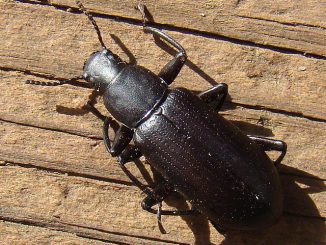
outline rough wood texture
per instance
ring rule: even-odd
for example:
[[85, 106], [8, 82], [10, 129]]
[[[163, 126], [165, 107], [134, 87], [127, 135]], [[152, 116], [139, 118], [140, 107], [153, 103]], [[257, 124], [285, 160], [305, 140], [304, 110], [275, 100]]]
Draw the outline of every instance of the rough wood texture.
[[[326, 27], [325, 16], [326, 1], [309, 0], [299, 1], [284, 1], [280, 0], [271, 2], [266, 0], [262, 1], [258, 0], [209, 1], [201, 0], [197, 1], [169, 0], [158, 1], [152, 0], [143, 0], [156, 23], [165, 24], [222, 36], [233, 39], [247, 41], [251, 43], [297, 51], [314, 54], [326, 57]], [[131, 11], [137, 2], [128, 0], [118, 4], [114, 1], [96, 1], [92, 0], [87, 2], [87, 6], [93, 11], [99, 13], [136, 19], [140, 19], [139, 14], [135, 11]], [[50, 3], [72, 7], [75, 7], [73, 0], [52, 0]]]
[[36, 244], [69, 244], [92, 245], [98, 245], [109, 244], [100, 241], [96, 241], [92, 239], [87, 239], [80, 237], [76, 234], [58, 231], [53, 230], [45, 228], [19, 224], [10, 222], [6, 222], [0, 221], [0, 240], [2, 245], [21, 244], [29, 245]]
[[[240, 104], [265, 107], [270, 109], [287, 111], [319, 119], [326, 119], [325, 100], [325, 88], [326, 64], [324, 60], [309, 58], [299, 55], [282, 54], [278, 52], [264, 49], [251, 47], [191, 34], [186, 35], [176, 32], [168, 32], [182, 44], [188, 52], [189, 62], [178, 78], [174, 86], [182, 86], [199, 91], [205, 89], [218, 82], [226, 82], [229, 86], [230, 94], [232, 101]], [[69, 13], [45, 6], [9, 3], [2, 5], [3, 12], [0, 20], [3, 24], [0, 28], [1, 33], [0, 61], [3, 68], [13, 69], [62, 78], [67, 78], [81, 74], [81, 68], [85, 60], [93, 51], [100, 47], [95, 33], [85, 16]], [[152, 36], [143, 34], [141, 28], [130, 24], [119, 23], [104, 19], [99, 19], [98, 23], [102, 30], [107, 46], [127, 60], [127, 56], [108, 34], [113, 33], [137, 60], [138, 64], [145, 66], [156, 73], [172, 57], [154, 43]], [[128, 12], [136, 11], [132, 9]]]
[[[157, 24], [164, 24], [168, 33], [177, 39], [188, 51], [189, 61], [173, 85], [186, 87], [196, 92], [207, 88], [220, 81], [228, 83], [230, 96], [221, 113], [249, 134], [255, 134], [285, 140], [288, 144], [288, 154], [280, 169], [284, 193], [285, 214], [279, 223], [267, 230], [256, 232], [232, 232], [225, 238], [216, 232], [204, 217], [163, 217], [163, 225], [168, 232], [165, 236], [159, 232], [155, 216], [141, 210], [140, 203], [144, 195], [132, 185], [116, 164], [116, 160], [106, 153], [102, 142], [101, 123], [91, 114], [82, 108], [91, 91], [66, 86], [53, 88], [26, 85], [22, 82], [28, 79], [46, 81], [51, 78], [68, 78], [80, 74], [85, 59], [99, 47], [95, 34], [85, 16], [55, 8], [37, 1], [18, 2], [0, 1], [0, 63], [0, 222], [0, 244], [41, 244], [56, 243], [79, 244], [194, 244], [320, 244], [325, 242], [325, 208], [326, 121], [325, 99], [326, 57], [324, 1], [307, 0], [298, 2], [249, 0], [245, 1], [144, 1]], [[171, 57], [171, 50], [162, 44], [156, 45], [150, 35], [143, 34], [139, 22], [139, 15], [133, 8], [135, 1], [86, 1], [84, 5], [100, 15], [96, 18], [103, 33], [107, 46], [126, 60], [135, 61], [157, 73]], [[148, 164], [129, 168], [138, 176], [151, 183]], [[188, 204], [178, 196], [169, 198], [165, 207], [184, 209]], [[55, 0], [51, 2], [58, 7], [66, 6], [75, 7], [73, 1]], [[101, 99], [96, 106], [105, 113]], [[309, 58], [299, 52], [315, 54]]]

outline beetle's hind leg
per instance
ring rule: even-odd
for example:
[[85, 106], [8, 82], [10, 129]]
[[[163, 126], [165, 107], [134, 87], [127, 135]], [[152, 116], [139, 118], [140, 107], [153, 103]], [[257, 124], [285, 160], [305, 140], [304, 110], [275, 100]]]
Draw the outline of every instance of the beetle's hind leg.
[[279, 165], [280, 163], [283, 159], [286, 153], [287, 149], [287, 145], [284, 141], [278, 140], [269, 139], [264, 137], [253, 136], [249, 136], [250, 140], [251, 139], [260, 146], [265, 151], [277, 151], [281, 152], [280, 156], [274, 161], [273, 161], [275, 166]]
[[228, 93], [228, 88], [227, 84], [223, 83], [220, 83], [209, 89], [200, 93], [198, 96], [205, 102], [210, 105], [218, 112], [222, 106], [225, 100]]

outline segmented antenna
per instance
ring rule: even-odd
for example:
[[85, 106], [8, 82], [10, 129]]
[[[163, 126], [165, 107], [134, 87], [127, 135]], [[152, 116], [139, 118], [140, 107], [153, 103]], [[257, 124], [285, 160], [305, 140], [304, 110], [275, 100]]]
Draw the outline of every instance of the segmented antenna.
[[29, 84], [43, 86], [58, 86], [69, 83], [68, 81], [64, 81], [52, 82], [44, 82], [33, 80], [28, 80], [24, 82], [27, 84]]
[[49, 82], [43, 82], [35, 80], [29, 80], [25, 81], [25, 84], [28, 84], [42, 86], [58, 86], [66, 84], [68, 84], [81, 87], [88, 87], [86, 83], [86, 86], [76, 80], [83, 79], [83, 76], [77, 76], [79, 77], [74, 77], [68, 80], [61, 81]]
[[83, 5], [79, 0], [77, 0], [76, 3], [81, 11], [86, 15], [94, 27], [95, 30], [98, 36], [99, 41], [104, 49], [107, 49], [103, 41], [100, 30], [96, 22], [93, 17]]

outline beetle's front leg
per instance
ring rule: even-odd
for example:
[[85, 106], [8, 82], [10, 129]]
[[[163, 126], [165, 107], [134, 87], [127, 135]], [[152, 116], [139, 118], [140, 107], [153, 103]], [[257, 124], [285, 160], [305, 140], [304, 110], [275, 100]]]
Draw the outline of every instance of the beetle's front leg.
[[227, 84], [223, 83], [221, 83], [205, 91], [201, 92], [198, 96], [205, 102], [210, 105], [218, 112], [222, 106], [228, 93], [228, 88]]
[[178, 51], [174, 58], [163, 67], [159, 73], [158, 76], [162, 78], [167, 84], [171, 84], [175, 79], [184, 65], [187, 59], [186, 51], [184, 49], [180, 44], [171, 37], [165, 33], [158, 29], [150, 27], [144, 26], [144, 30], [145, 32], [149, 32], [159, 37], [164, 40], [178, 50]]
[[152, 27], [146, 26], [146, 18], [145, 7], [144, 5], [140, 3], [137, 7], [141, 14], [142, 15], [144, 27], [143, 28], [144, 32], [148, 32], [158, 36], [158, 37], [162, 39], [171, 45], [178, 50], [178, 51], [174, 58], [169, 62], [165, 65], [159, 73], [158, 76], [162, 78], [167, 84], [171, 84], [179, 73], [185, 63], [187, 59], [186, 51], [185, 50], [178, 42], [168, 35], [162, 31], [158, 29]]
[[264, 137], [253, 136], [249, 136], [250, 140], [251, 139], [261, 147], [263, 151], [280, 151], [281, 153], [279, 157], [274, 161], [273, 161], [276, 166], [280, 164], [280, 163], [283, 159], [286, 153], [287, 149], [287, 145], [284, 141], [278, 140], [269, 139]]

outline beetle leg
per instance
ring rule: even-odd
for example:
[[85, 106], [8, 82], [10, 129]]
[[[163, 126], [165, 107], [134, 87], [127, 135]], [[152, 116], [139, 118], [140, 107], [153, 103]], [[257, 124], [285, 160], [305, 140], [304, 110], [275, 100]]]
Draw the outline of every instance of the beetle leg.
[[187, 59], [186, 51], [184, 49], [180, 44], [171, 37], [165, 33], [158, 29], [152, 27], [144, 26], [144, 31], [152, 33], [154, 35], [156, 35], [171, 45], [178, 50], [178, 51], [174, 58], [163, 67], [159, 73], [158, 76], [162, 78], [167, 84], [171, 84], [177, 76], [184, 65]]
[[179, 73], [184, 64], [186, 60], [186, 55], [179, 51], [173, 59], [165, 65], [159, 73], [158, 76], [162, 78], [168, 85], [172, 83], [175, 79]]
[[287, 150], [287, 146], [285, 142], [280, 140], [275, 140], [262, 137], [254, 136], [249, 136], [249, 138], [253, 140], [256, 143], [261, 146], [264, 151], [277, 151], [281, 152], [280, 156], [274, 161], [275, 166], [279, 165], [280, 163], [283, 159], [285, 155]]
[[205, 102], [209, 104], [218, 112], [222, 106], [228, 93], [228, 88], [227, 84], [223, 83], [221, 83], [205, 91], [201, 92], [198, 96]]
[[132, 139], [134, 133], [133, 130], [123, 125], [118, 129], [113, 140], [112, 145], [111, 144], [108, 133], [111, 119], [107, 117], [106, 116], [104, 120], [103, 131], [104, 141], [107, 151], [113, 156], [117, 156], [121, 154], [126, 148], [129, 144]]
[[138, 159], [142, 156], [142, 154], [139, 148], [134, 146], [133, 146], [126, 148], [118, 157], [118, 161], [122, 164], [124, 164], [128, 162], [134, 161]]
[[143, 22], [143, 28], [144, 32], [148, 32], [158, 36], [160, 38], [168, 43], [178, 50], [178, 52], [172, 60], [165, 65], [159, 73], [158, 76], [162, 78], [167, 84], [171, 84], [179, 73], [185, 63], [187, 59], [186, 51], [184, 49], [178, 42], [168, 35], [162, 31], [156, 28], [146, 26], [146, 17], [148, 20], [148, 11], [146, 14], [146, 6], [141, 3], [137, 4], [137, 8], [140, 12], [142, 16]]
[[176, 216], [183, 215], [197, 214], [199, 212], [196, 210], [192, 210], [194, 209], [188, 210], [158, 210], [151, 208], [155, 205], [160, 203], [174, 191], [172, 187], [165, 182], [163, 183], [165, 184], [160, 184], [155, 187], [152, 193], [148, 194], [148, 196], [143, 199], [142, 204], [141, 204], [143, 209], [151, 213], [155, 214], [160, 213], [160, 215], [172, 215]]

